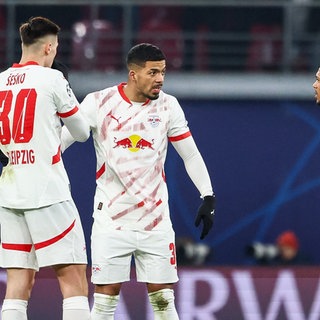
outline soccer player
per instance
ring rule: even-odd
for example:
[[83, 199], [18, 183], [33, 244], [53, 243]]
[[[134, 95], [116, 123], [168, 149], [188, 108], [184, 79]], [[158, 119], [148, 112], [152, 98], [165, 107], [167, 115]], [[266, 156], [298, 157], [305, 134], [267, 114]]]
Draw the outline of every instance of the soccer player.
[[314, 83], [313, 82], [313, 87], [315, 91], [315, 96], [316, 102], [319, 106], [320, 104], [320, 68], [319, 68], [316, 73], [316, 79]]
[[[60, 61], [54, 60], [52, 64], [51, 68], [61, 71], [66, 79], [68, 80], [68, 71], [66, 66], [62, 63]], [[9, 160], [7, 156], [0, 150], [0, 164], [1, 162], [2, 166], [6, 166], [7, 165]]]
[[61, 72], [50, 68], [57, 53], [59, 26], [45, 17], [34, 17], [21, 25], [19, 30], [22, 43], [22, 53], [20, 61], [0, 74], [0, 149], [9, 158], [9, 163], [4, 167], [0, 180], [0, 215], [1, 233], [0, 266], [7, 269], [7, 286], [2, 308], [2, 320], [26, 320], [28, 303], [34, 282], [36, 271], [45, 266], [52, 266], [56, 274], [63, 298], [63, 320], [86, 320], [91, 318], [88, 301], [88, 284], [86, 276], [87, 259], [84, 235], [79, 214], [71, 196], [68, 177], [61, 158], [60, 143], [61, 119], [76, 141], [86, 141], [90, 134], [89, 125], [78, 108], [78, 104], [67, 81]]
[[[95, 285], [94, 302], [91, 314], [92, 320], [113, 319], [122, 283], [130, 280], [130, 267], [132, 256], [135, 260], [137, 280], [146, 284], [155, 319], [178, 319], [174, 301], [173, 284], [178, 281], [176, 260], [175, 235], [170, 218], [167, 186], [165, 180], [164, 166], [169, 139], [183, 160], [188, 174], [199, 191], [203, 201], [195, 221], [196, 227], [203, 221], [203, 228], [200, 238], [204, 238], [212, 227], [215, 204], [215, 199], [209, 174], [188, 127], [183, 111], [176, 98], [163, 92], [162, 88], [166, 70], [166, 61], [163, 52], [157, 47], [151, 44], [142, 43], [131, 48], [127, 56], [128, 78], [126, 83], [88, 94], [79, 107], [86, 115], [91, 127], [97, 160], [96, 191], [94, 202], [94, 220], [91, 238], [92, 262], [92, 281]], [[62, 142], [63, 149], [69, 146], [74, 140], [63, 127]]]

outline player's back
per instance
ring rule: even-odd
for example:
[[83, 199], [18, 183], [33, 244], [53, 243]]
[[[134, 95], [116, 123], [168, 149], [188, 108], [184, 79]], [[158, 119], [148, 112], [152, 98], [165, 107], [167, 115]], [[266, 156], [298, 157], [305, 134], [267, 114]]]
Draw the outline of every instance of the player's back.
[[0, 178], [0, 205], [15, 208], [33, 208], [59, 202], [70, 198], [69, 183], [60, 155], [60, 144], [61, 124], [58, 113], [66, 113], [76, 107], [77, 102], [72, 95], [68, 95], [68, 83], [63, 77], [62, 73], [52, 69], [33, 64], [16, 65], [0, 74], [0, 148], [9, 158], [9, 164], [4, 169]]

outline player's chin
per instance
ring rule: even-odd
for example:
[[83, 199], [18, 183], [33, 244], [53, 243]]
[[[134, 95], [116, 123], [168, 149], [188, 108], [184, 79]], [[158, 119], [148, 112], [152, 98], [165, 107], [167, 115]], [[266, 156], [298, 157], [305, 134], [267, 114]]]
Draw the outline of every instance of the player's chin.
[[153, 94], [154, 95], [150, 95], [148, 98], [151, 100], [155, 100], [159, 98], [159, 94]]

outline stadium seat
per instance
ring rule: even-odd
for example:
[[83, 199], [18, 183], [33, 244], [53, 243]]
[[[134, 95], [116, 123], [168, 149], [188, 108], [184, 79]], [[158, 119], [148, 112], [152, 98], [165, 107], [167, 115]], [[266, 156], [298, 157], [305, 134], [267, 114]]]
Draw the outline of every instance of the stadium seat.
[[122, 67], [122, 49], [121, 45], [122, 45], [120, 33], [115, 29], [112, 23], [106, 20], [97, 19], [92, 21], [87, 20], [76, 22], [72, 28], [72, 45], [71, 68], [77, 70], [115, 71]]
[[281, 27], [277, 25], [263, 25], [257, 24], [251, 27], [251, 36], [252, 40], [249, 46], [248, 56], [247, 63], [247, 70], [252, 71], [257, 71], [261, 70], [265, 71], [270, 70], [277, 70], [281, 64], [282, 60], [282, 43], [280, 39], [282, 38], [281, 31], [282, 33]]
[[194, 44], [194, 69], [197, 71], [208, 71], [210, 66], [210, 60], [209, 43], [208, 36], [210, 32], [209, 27], [205, 25], [201, 25], [197, 27], [197, 36], [195, 37]]
[[155, 10], [153, 8], [153, 14], [148, 14], [149, 8], [144, 8], [139, 16], [143, 17], [142, 22], [138, 29], [135, 39], [135, 43], [148, 42], [158, 46], [164, 52], [166, 56], [167, 68], [171, 70], [180, 70], [183, 65], [183, 53], [184, 47], [183, 32], [178, 12], [174, 14], [172, 9], [168, 8], [163, 8]]

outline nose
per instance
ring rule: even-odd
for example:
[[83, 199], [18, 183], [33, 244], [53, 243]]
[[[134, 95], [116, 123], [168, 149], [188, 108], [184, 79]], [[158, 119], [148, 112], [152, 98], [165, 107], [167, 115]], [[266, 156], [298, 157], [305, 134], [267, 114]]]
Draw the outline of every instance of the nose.
[[164, 74], [159, 73], [156, 80], [158, 81], [156, 82], [163, 82], [164, 80]]

